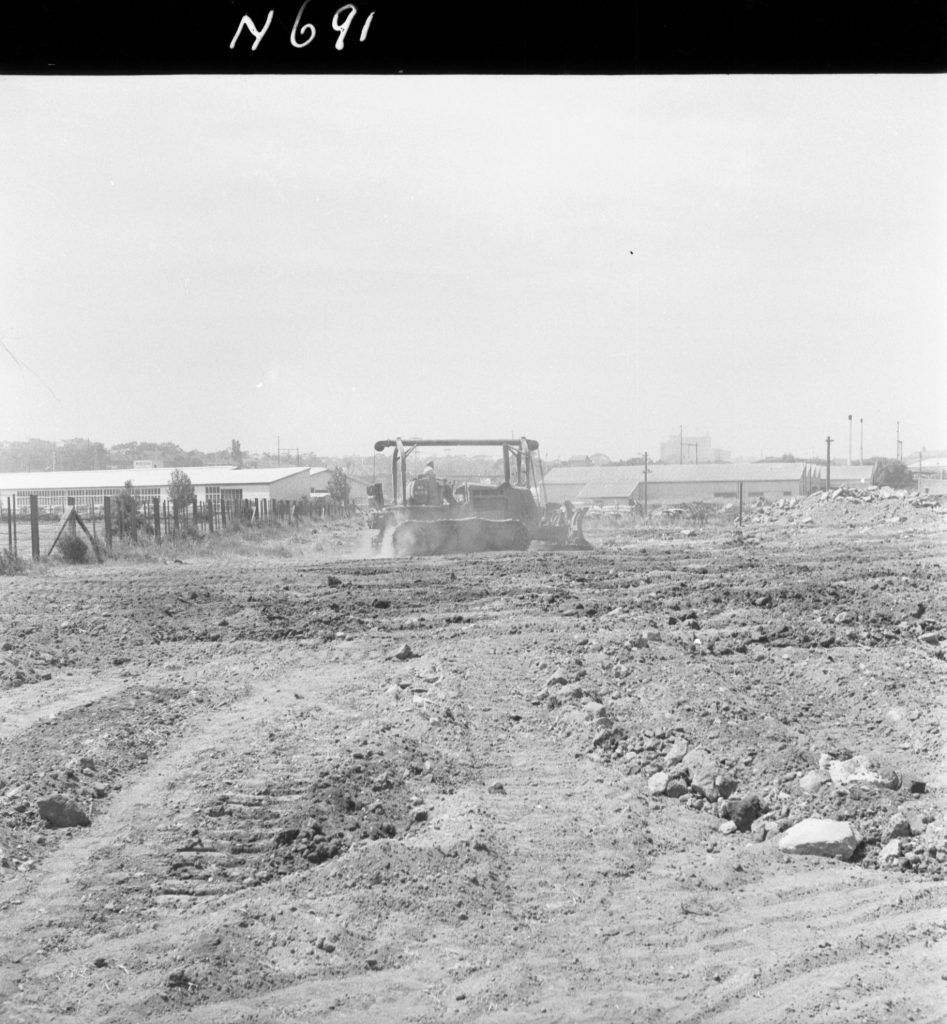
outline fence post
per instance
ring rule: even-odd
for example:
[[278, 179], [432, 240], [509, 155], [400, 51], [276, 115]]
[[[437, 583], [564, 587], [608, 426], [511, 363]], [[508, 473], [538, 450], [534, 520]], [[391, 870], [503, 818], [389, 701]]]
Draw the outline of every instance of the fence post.
[[138, 514], [139, 510], [137, 500], [132, 511], [130, 529], [132, 539], [133, 543], [137, 543], [138, 539]]
[[104, 507], [103, 511], [104, 517], [104, 524], [106, 544], [107, 548], [111, 551], [112, 545], [112, 527], [111, 500], [111, 496], [104, 496]]
[[254, 518], [258, 523], [260, 514], [260, 502], [259, 498], [253, 498], [254, 506]]
[[192, 521], [192, 525], [196, 531], [198, 523], [197, 519], [198, 505], [196, 496], [194, 496], [191, 501]]
[[9, 495], [6, 502], [8, 534], [8, 549], [11, 555], [13, 554], [13, 543], [12, 520], [11, 507], [12, 503], [12, 499]]
[[39, 535], [39, 521], [38, 496], [34, 494], [29, 496], [31, 536], [31, 552], [33, 561], [38, 562], [40, 558]]
[[175, 536], [179, 533], [180, 524], [179, 511], [179, 502], [173, 498], [171, 502], [172, 506], [173, 529]]
[[[67, 534], [72, 538], [76, 538], [76, 524], [75, 517], [71, 515], [67, 528]], [[67, 507], [71, 509], [75, 508], [75, 497], [67, 497]]]
[[161, 523], [160, 497], [153, 497], [152, 502], [152, 515], [153, 519], [155, 542], [160, 541]]
[[205, 512], [209, 533], [214, 533], [214, 518], [215, 510], [212, 498], [207, 498], [205, 501]]

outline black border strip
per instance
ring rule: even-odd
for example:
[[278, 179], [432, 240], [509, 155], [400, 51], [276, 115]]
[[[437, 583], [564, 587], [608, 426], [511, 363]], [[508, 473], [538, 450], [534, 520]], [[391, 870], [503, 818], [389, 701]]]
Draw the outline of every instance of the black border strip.
[[[0, 72], [7, 74], [529, 74], [926, 73], [947, 71], [947, 0], [900, 0], [886, 4], [849, 0], [606, 0], [565, 3], [513, 0], [359, 0], [341, 51], [331, 24], [341, 0], [309, 0], [299, 24], [314, 24], [317, 33], [309, 45], [293, 46], [308, 36], [306, 30], [292, 32], [303, 0], [13, 0], [0, 19]], [[272, 10], [272, 19], [256, 50], [246, 27], [233, 48], [230, 44], [245, 14], [261, 29]], [[375, 11], [364, 41], [358, 39], [370, 11]]]

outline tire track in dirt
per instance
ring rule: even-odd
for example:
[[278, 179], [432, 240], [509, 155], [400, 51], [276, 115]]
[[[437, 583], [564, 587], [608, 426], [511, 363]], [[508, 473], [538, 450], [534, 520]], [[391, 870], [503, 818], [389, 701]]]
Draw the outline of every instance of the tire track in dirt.
[[[531, 950], [556, 948], [555, 926], [531, 924], [530, 941], [521, 945], [515, 936], [507, 936], [518, 972], [533, 973], [536, 985], [516, 985], [500, 970], [481, 986], [505, 1003], [503, 1011], [488, 1005], [472, 1015], [477, 1020], [533, 1019], [537, 1013], [557, 1011], [556, 1020], [619, 1020], [640, 1011], [649, 1020], [676, 1021], [822, 1019], [821, 1013], [837, 1014], [833, 1019], [874, 1020], [911, 1010], [936, 1020], [946, 992], [934, 947], [947, 927], [943, 887], [881, 875], [853, 875], [850, 866], [828, 864], [802, 870], [802, 878], [749, 880], [746, 872], [761, 874], [757, 860], [786, 862], [785, 871], [798, 875], [800, 870], [774, 851], [750, 843], [721, 883], [719, 867], [708, 870], [712, 899], [702, 907], [699, 889], [696, 909], [670, 891], [656, 896], [648, 882], [661, 872], [658, 861], [635, 879], [633, 862], [620, 888], [607, 875], [622, 874], [615, 833], [607, 827], [609, 807], [587, 796], [576, 809], [568, 801], [576, 789], [601, 791], [608, 775], [619, 788], [625, 781], [600, 766], [578, 771], [568, 752], [546, 745], [539, 758], [514, 741], [508, 725], [496, 719], [485, 730], [493, 770], [514, 780], [507, 792], [523, 787], [541, 798], [535, 806], [505, 801], [513, 812], [497, 822], [511, 864], [529, 865], [529, 878], [510, 879], [510, 889], [534, 892], [568, 878], [565, 902], [597, 904], [593, 918], [604, 935], [667, 936], [644, 944], [615, 942], [622, 950], [614, 959], [606, 942], [597, 950], [602, 966], [591, 972], [580, 957], [558, 959], [554, 994], [543, 977], [551, 958], [532, 955]], [[657, 826], [633, 794], [626, 794], [628, 830], [640, 848], [685, 843], [702, 844], [715, 835], [716, 824], [676, 808]], [[898, 994], [899, 966], [888, 959], [893, 953], [927, 969], [925, 980], [907, 993]], [[688, 979], [703, 969], [701, 994], [686, 1001], [666, 997], [666, 986], [694, 988]], [[542, 795], [555, 792], [555, 820], [542, 822]], [[571, 852], [551, 838], [565, 829], [578, 838]], [[725, 914], [729, 925], [712, 928], [692, 923]], [[595, 877], [596, 855], [603, 851], [604, 879]], [[573, 911], [575, 933], [584, 932], [581, 910]], [[611, 926], [602, 930], [602, 907], [611, 907]], [[564, 755], [573, 762], [558, 771], [552, 766]], [[857, 991], [843, 1000], [835, 998], [849, 984]], [[902, 910], [906, 890], [912, 906]], [[527, 1004], [516, 1010], [517, 994]], [[868, 986], [864, 978], [885, 978]], [[588, 992], [608, 993], [589, 1000]]]
[[0, 715], [0, 741], [6, 741], [16, 734], [32, 728], [39, 721], [52, 719], [83, 704], [90, 704], [106, 696], [115, 695], [135, 683], [129, 681], [127, 675], [117, 670], [102, 674], [85, 671], [77, 671], [69, 673], [68, 693], [63, 694], [62, 679], [56, 678], [49, 681], [22, 687], [5, 694]]
[[[667, 1018], [679, 1024], [721, 1020], [754, 1021], [898, 1019], [919, 1012], [921, 1020], [937, 1020], [946, 993], [942, 975], [943, 949], [937, 949], [947, 927], [947, 914], [941, 890], [931, 883], [912, 883], [877, 875], [852, 886], [848, 867], [828, 864], [817, 870], [803, 872], [797, 883], [798, 898], [768, 905], [770, 885], [763, 878], [728, 896], [718, 913], [726, 911], [727, 926], [709, 925], [681, 952], [695, 964], [708, 957], [716, 964], [714, 979], [693, 1008], [678, 1008]], [[901, 965], [907, 961], [920, 972], [906, 988]]]
[[[260, 696], [278, 674], [277, 670], [247, 680], [247, 693], [239, 702], [192, 717], [177, 743], [153, 761], [115, 797], [89, 830], [76, 830], [43, 864], [42, 872], [27, 878], [25, 891], [4, 908], [5, 924], [0, 962], [23, 965], [0, 977], [9, 992], [15, 984], [10, 976], [29, 970], [32, 986], [57, 976], [74, 965], [78, 952], [104, 941], [98, 933], [120, 913], [147, 912], [161, 893], [161, 878], [167, 879], [181, 831], [172, 818], [190, 802], [202, 802], [203, 769], [217, 761], [235, 757], [237, 772], [250, 761], [255, 771], [270, 769], [282, 785], [296, 766], [275, 753], [265, 760], [260, 755], [267, 745], [258, 738], [296, 699], [281, 688]], [[59, 1019], [60, 1010], [31, 1009], [22, 1019]], [[98, 921], [89, 919], [83, 907], [114, 904]], [[242, 787], [253, 789], [253, 780], [236, 780], [232, 795], [236, 797]], [[49, 945], [64, 947], [61, 956], [49, 957]], [[353, 714], [336, 706], [331, 712], [343, 719]], [[132, 875], [123, 869], [127, 858], [138, 868]], [[18, 1012], [14, 1004], [6, 1012]]]

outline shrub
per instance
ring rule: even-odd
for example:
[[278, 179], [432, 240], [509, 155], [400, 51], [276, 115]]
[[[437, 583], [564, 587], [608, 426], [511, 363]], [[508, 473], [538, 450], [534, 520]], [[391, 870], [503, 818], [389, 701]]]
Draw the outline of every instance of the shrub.
[[179, 508], [189, 504], [196, 495], [190, 477], [182, 470], [176, 468], [172, 472], [169, 481], [169, 495], [172, 502]]
[[344, 470], [340, 467], [334, 467], [328, 483], [328, 490], [331, 498], [338, 505], [344, 508], [348, 505], [350, 493], [350, 487], [348, 479]]
[[86, 544], [79, 536], [63, 535], [56, 544], [63, 560], [70, 564], [82, 564], [86, 562], [88, 558], [88, 548]]
[[25, 564], [23, 560], [9, 550], [2, 550], [0, 553], [0, 575], [14, 575], [25, 571]]
[[912, 488], [915, 483], [914, 476], [908, 467], [901, 461], [894, 459], [879, 459], [876, 463], [872, 475], [872, 483], [879, 486], [887, 486], [895, 488]]

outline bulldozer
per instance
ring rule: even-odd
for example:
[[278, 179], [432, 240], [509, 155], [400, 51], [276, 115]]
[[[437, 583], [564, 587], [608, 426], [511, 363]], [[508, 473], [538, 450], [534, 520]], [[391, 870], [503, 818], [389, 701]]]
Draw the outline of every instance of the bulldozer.
[[[549, 550], [592, 548], [582, 533], [583, 510], [574, 508], [568, 501], [561, 506], [546, 501], [537, 441], [523, 437], [518, 439], [384, 439], [374, 443], [376, 453], [392, 449], [391, 473], [392, 501], [385, 503], [383, 485], [378, 481], [367, 487], [370, 504], [370, 525], [376, 532], [373, 543], [385, 553], [408, 556], [529, 549], [530, 545]], [[502, 483], [456, 483], [436, 476], [432, 462], [420, 473], [409, 478], [408, 458], [420, 448], [489, 447], [502, 449], [504, 477]]]

